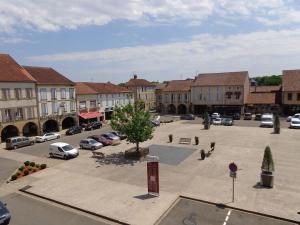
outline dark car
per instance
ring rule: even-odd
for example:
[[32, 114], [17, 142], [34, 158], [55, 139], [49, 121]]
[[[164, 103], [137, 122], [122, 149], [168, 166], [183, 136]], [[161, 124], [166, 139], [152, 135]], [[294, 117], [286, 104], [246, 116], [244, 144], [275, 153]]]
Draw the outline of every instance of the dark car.
[[102, 127], [102, 123], [100, 122], [93, 122], [88, 124], [87, 124], [85, 128], [86, 131], [97, 129], [100, 129]]
[[187, 114], [185, 115], [181, 115], [180, 118], [182, 120], [195, 120], [195, 116], [192, 114]]
[[5, 205], [4, 203], [0, 201], [0, 225], [8, 225], [10, 221], [11, 217], [11, 215], [9, 211], [6, 207], [6, 203]]
[[262, 115], [263, 114], [256, 114], [255, 116], [255, 120], [260, 121], [261, 121]]
[[122, 133], [115, 131], [111, 131], [113, 132], [109, 132], [111, 133], [119, 137], [120, 137], [121, 140], [123, 140], [127, 138], [127, 135], [123, 134], [120, 134]]
[[240, 113], [234, 113], [233, 116], [233, 120], [240, 120], [241, 118], [241, 117]]
[[232, 126], [234, 123], [233, 118], [229, 117], [226, 117], [222, 119], [222, 124], [225, 126]]
[[88, 139], [93, 139], [100, 143], [101, 143], [105, 146], [112, 145], [113, 143], [112, 141], [100, 135], [91, 135], [93, 136], [89, 136]]
[[66, 131], [66, 135], [73, 135], [79, 133], [83, 132], [82, 131], [82, 127], [80, 126], [74, 126], [70, 128]]

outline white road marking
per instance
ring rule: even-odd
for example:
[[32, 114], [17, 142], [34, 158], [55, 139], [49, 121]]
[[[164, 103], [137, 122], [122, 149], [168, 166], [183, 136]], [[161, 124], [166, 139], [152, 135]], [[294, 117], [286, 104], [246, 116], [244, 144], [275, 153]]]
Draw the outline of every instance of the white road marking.
[[226, 217], [224, 222], [223, 225], [226, 225], [228, 221], [229, 217], [231, 213], [231, 210], [229, 210]]

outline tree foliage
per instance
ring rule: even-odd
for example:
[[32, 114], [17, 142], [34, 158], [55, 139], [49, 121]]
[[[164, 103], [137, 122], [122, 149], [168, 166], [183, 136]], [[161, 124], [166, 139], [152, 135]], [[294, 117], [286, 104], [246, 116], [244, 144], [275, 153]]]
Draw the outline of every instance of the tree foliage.
[[144, 101], [138, 101], [131, 105], [129, 104], [123, 107], [116, 107], [113, 115], [111, 121], [111, 127], [115, 130], [126, 135], [127, 135], [127, 141], [131, 142], [136, 144], [136, 150], [139, 151], [139, 143], [152, 139], [153, 127], [150, 120], [151, 116], [149, 111], [145, 111], [144, 105]]
[[272, 172], [273, 172], [275, 168], [274, 167], [274, 163], [270, 147], [268, 145], [265, 149], [263, 160], [261, 168], [263, 171]]
[[273, 75], [271, 76], [265, 76], [257, 77], [253, 78], [256, 80], [258, 86], [274, 86], [281, 85], [282, 83], [282, 76], [280, 75]]

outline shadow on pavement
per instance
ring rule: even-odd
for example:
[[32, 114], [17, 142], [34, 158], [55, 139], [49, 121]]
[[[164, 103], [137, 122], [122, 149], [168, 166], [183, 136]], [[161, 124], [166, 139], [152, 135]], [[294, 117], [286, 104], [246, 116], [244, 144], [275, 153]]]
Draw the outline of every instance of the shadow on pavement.
[[115, 165], [117, 166], [130, 165], [134, 166], [135, 163], [140, 162], [137, 160], [126, 159], [123, 152], [118, 152], [120, 153], [115, 153], [108, 155], [104, 155], [106, 156], [102, 159], [97, 159], [96, 161], [99, 165], [96, 167], [100, 167], [102, 165]]
[[158, 197], [153, 195], [148, 194], [144, 194], [142, 195], [135, 196], [133, 197], [141, 200], [145, 200], [150, 199]]

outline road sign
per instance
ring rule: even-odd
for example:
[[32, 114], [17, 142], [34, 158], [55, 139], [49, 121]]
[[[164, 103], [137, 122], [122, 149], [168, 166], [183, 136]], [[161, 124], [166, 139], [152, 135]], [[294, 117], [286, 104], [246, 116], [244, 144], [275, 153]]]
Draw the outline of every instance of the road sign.
[[235, 172], [230, 171], [230, 177], [235, 178], [236, 178], [237, 173]]
[[233, 162], [229, 164], [229, 168], [231, 172], [236, 172], [238, 168], [237, 169], [237, 165]]

